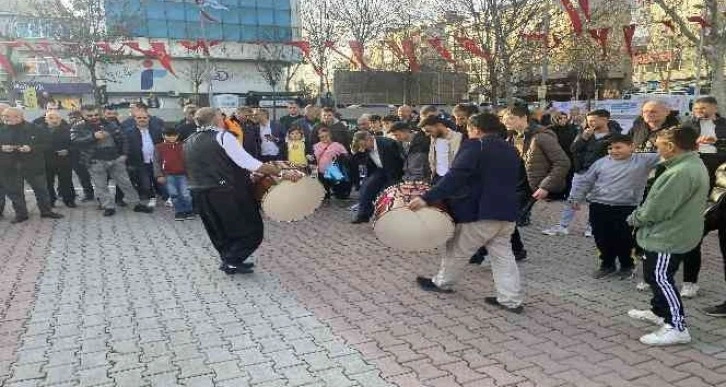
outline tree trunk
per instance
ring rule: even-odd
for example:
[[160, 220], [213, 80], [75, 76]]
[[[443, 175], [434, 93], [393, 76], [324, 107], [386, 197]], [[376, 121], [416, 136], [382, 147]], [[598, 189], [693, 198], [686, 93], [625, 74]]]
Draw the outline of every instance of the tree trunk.
[[101, 100], [101, 96], [100, 91], [98, 84], [98, 78], [96, 72], [96, 67], [94, 66], [89, 66], [90, 79], [92, 86], [93, 92], [94, 104], [100, 104]]
[[710, 61], [713, 74], [711, 82], [711, 95], [716, 98], [719, 104], [719, 110], [722, 115], [726, 114], [726, 80], [724, 76], [724, 72], [726, 65], [726, 58], [723, 53], [726, 46], [722, 45], [716, 51]]

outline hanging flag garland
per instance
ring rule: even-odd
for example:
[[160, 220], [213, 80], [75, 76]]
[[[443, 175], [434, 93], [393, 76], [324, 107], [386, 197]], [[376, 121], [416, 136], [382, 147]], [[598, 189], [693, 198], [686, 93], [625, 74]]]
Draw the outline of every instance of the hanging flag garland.
[[608, 37], [610, 28], [600, 28], [598, 29], [589, 29], [588, 31], [591, 36], [601, 47], [603, 51], [603, 55], [607, 55], [607, 49]]
[[561, 0], [562, 6], [563, 6], [571, 21], [572, 27], [576, 35], [580, 36], [583, 31], [583, 26], [579, 14], [570, 0]]
[[626, 51], [631, 58], [635, 57], [632, 45], [633, 40], [636, 28], [636, 24], [631, 24], [626, 26], [623, 26], [624, 40], [625, 47]]
[[421, 68], [417, 58], [415, 50], [415, 46], [413, 40], [409, 38], [404, 40], [401, 42], [402, 50], [406, 57], [408, 61], [409, 65], [409, 70], [412, 72], [420, 72]]
[[463, 36], [459, 36], [454, 38], [457, 43], [463, 48], [472, 54], [476, 56], [484, 59], [490, 62], [491, 58], [491, 53], [487, 50], [483, 48], [473, 39]]
[[435, 37], [427, 39], [428, 44], [437, 51], [440, 56], [447, 62], [453, 64], [457, 63], [453, 57], [452, 53], [445, 47], [441, 38], [439, 37]]
[[336, 47], [334, 42], [330, 41], [325, 41], [324, 44], [325, 47], [330, 49], [337, 54], [346, 59], [354, 66], [358, 67], [358, 63], [351, 57], [345, 54], [338, 49]]
[[370, 69], [365, 62], [364, 57], [364, 47], [361, 42], [354, 40], [347, 42], [353, 53], [353, 57], [357, 63], [359, 68], [364, 70], [368, 70]]

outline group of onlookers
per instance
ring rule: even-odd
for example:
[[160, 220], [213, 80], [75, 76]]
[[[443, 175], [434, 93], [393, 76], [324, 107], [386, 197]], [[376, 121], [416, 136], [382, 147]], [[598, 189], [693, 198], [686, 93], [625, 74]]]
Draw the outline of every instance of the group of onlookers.
[[[559, 223], [542, 231], [548, 235], [567, 235], [575, 213], [585, 201], [589, 203], [588, 235], [594, 236], [602, 264], [592, 275], [597, 279], [612, 277], [632, 278], [637, 263], [632, 252], [634, 248], [644, 260], [644, 278], [655, 294], [653, 311], [632, 311], [632, 317], [665, 324], [671, 328], [642, 340], [651, 343], [685, 342], [687, 335], [679, 297], [695, 297], [699, 290], [697, 282], [701, 264], [701, 240], [704, 233], [717, 229], [722, 251], [726, 252], [726, 219], [720, 205], [710, 209], [704, 223], [702, 204], [709, 189], [717, 195], [726, 191], [726, 153], [726, 120], [718, 115], [718, 102], [709, 96], [696, 99], [692, 117], [684, 122], [660, 100], [647, 101], [629, 131], [624, 130], [605, 110], [531, 113], [524, 105], [479, 114], [477, 106], [460, 104], [449, 115], [430, 105], [417, 111], [403, 104], [395, 113], [383, 116], [363, 114], [355, 126], [346, 124], [334, 109], [289, 103], [288, 114], [274, 121], [266, 109], [242, 106], [223, 119], [223, 125], [251, 156], [262, 161], [284, 161], [317, 174], [329, 197], [348, 198], [354, 187], [359, 192], [353, 223], [368, 223], [376, 196], [385, 188], [405, 179], [438, 184], [453, 172], [461, 175], [463, 166], [458, 154], [465, 146], [471, 160], [475, 160], [471, 144], [494, 135], [517, 152], [516, 219], [508, 243], [516, 261], [528, 258], [518, 228], [529, 225], [531, 208], [537, 201], [567, 198]], [[121, 122], [115, 109], [85, 106], [66, 120], [50, 105], [44, 117], [32, 123], [25, 121], [22, 110], [0, 106], [3, 124], [0, 128], [0, 169], [0, 210], [6, 196], [13, 202], [16, 223], [29, 219], [22, 188], [26, 181], [34, 191], [42, 217], [60, 218], [52, 209], [59, 198], [68, 208], [77, 206], [72, 174], [75, 170], [84, 192], [83, 201], [97, 200], [105, 216], [115, 215], [117, 205], [132, 205], [135, 212], [151, 212], [150, 199], [172, 202], [177, 220], [194, 218], [183, 156], [183, 141], [198, 129], [194, 118], [197, 106], [184, 106], [184, 118], [172, 128], [150, 113], [144, 105], [134, 105], [130, 117]], [[684, 267], [684, 286], [677, 292], [672, 278], [682, 260]], [[485, 243], [469, 260], [480, 264], [490, 254]], [[726, 316], [726, 303], [705, 310], [713, 316]], [[116, 183], [116, 196], [109, 189], [109, 179]], [[436, 280], [423, 286], [436, 289]], [[724, 196], [716, 195], [712, 198], [720, 204]], [[700, 180], [702, 165], [705, 181]]]

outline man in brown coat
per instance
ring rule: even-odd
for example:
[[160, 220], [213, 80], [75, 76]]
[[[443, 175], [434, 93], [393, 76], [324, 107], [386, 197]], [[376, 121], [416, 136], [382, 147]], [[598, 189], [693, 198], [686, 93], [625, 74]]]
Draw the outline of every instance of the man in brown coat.
[[522, 106], [516, 106], [506, 110], [503, 117], [504, 123], [508, 130], [513, 133], [512, 139], [524, 162], [528, 184], [533, 193], [532, 198], [539, 200], [546, 199], [550, 193], [560, 192], [565, 189], [567, 175], [571, 167], [571, 163], [567, 155], [560, 145], [556, 134], [551, 130], [530, 121], [528, 109]]

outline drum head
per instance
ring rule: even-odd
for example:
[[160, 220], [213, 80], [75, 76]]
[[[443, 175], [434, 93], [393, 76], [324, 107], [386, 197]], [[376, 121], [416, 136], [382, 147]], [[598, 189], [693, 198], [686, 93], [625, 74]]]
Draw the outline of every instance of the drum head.
[[378, 239], [385, 245], [392, 248], [405, 251], [419, 251], [430, 250], [444, 245], [454, 234], [454, 225], [452, 219], [443, 211], [433, 208], [424, 208], [415, 212], [405, 208], [399, 208], [385, 214], [374, 223], [374, 231]]
[[294, 183], [290, 181], [284, 180], [270, 188], [262, 200], [262, 208], [266, 216], [274, 221], [287, 222], [299, 221], [312, 214], [320, 207], [325, 195], [325, 189], [316, 178], [310, 177], [305, 177]]

